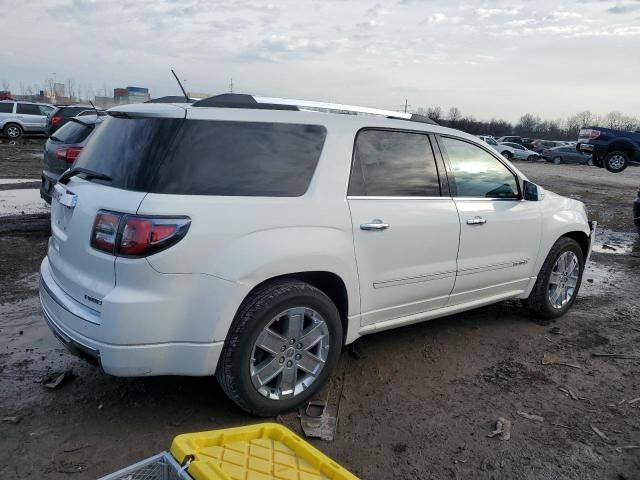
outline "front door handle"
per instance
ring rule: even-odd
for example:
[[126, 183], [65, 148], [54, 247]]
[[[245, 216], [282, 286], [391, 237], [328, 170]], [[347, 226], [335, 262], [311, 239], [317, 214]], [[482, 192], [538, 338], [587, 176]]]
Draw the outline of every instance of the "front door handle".
[[476, 217], [469, 219], [465, 220], [468, 225], [483, 225], [486, 223], [486, 219], [483, 218], [479, 216], [476, 216]]
[[371, 223], [365, 223], [360, 225], [360, 229], [366, 231], [372, 231], [383, 230], [388, 229], [390, 225], [378, 219], [374, 219]]

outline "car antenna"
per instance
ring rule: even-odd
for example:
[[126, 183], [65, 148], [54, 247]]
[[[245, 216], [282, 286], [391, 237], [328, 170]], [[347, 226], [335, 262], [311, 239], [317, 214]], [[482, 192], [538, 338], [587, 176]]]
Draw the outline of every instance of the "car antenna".
[[187, 102], [188, 104], [190, 101], [190, 100], [183, 86], [178, 77], [173, 69], [171, 69], [171, 71], [176, 80], [180, 87]]
[[100, 115], [99, 112], [92, 101], [90, 100], [88, 100], [90, 104], [96, 113], [96, 114], [99, 118]]

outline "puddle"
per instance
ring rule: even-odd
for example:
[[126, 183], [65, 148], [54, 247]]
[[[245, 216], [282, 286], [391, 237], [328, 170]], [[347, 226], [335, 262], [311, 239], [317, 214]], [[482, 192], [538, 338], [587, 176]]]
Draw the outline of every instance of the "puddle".
[[613, 267], [602, 263], [597, 262], [592, 259], [587, 264], [584, 272], [579, 294], [581, 296], [590, 296], [600, 294], [609, 289], [615, 288], [618, 282], [622, 280], [622, 275], [620, 271]]
[[621, 232], [617, 232], [606, 229], [599, 229], [596, 232], [595, 244], [593, 246], [593, 251], [608, 254], [635, 254], [640, 255], [640, 237], [637, 233]]

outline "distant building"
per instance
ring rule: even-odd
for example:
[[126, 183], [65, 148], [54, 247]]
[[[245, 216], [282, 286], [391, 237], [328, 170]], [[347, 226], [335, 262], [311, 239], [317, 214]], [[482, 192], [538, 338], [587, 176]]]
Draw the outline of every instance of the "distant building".
[[114, 88], [114, 94], [113, 99], [116, 105], [117, 104], [143, 103], [147, 101], [151, 98], [149, 94], [148, 88], [144, 87], [137, 87], [129, 86], [125, 88]]

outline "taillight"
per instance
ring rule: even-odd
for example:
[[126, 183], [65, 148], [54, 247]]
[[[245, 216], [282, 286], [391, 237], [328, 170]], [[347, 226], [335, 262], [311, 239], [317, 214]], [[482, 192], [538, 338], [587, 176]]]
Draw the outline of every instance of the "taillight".
[[114, 213], [101, 211], [96, 215], [91, 240], [91, 246], [99, 250], [112, 254], [115, 252], [115, 248], [119, 225], [122, 215]]
[[53, 116], [51, 119], [51, 125], [57, 125], [61, 122], [62, 118], [63, 117], [57, 116]]
[[599, 137], [601, 134], [601, 132], [597, 130], [592, 129], [590, 132], [589, 138], [591, 139], [595, 139]]
[[187, 232], [191, 222], [188, 217], [157, 217], [130, 215], [104, 211], [99, 211], [95, 220], [91, 241], [91, 245], [96, 249], [119, 256], [136, 257], [144, 257], [165, 249], [173, 245], [183, 238]]
[[64, 161], [68, 163], [73, 163], [77, 158], [82, 151], [82, 147], [69, 147], [67, 148], [63, 148], [56, 150], [56, 155], [58, 159]]

